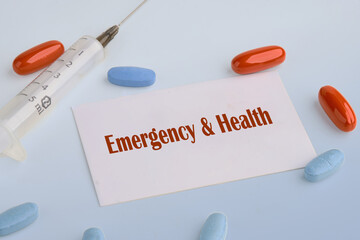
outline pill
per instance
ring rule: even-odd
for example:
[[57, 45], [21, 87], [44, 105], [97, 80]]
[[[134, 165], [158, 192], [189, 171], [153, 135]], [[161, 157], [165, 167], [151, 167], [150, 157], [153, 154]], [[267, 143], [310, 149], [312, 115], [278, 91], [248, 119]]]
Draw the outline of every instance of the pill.
[[253, 49], [242, 53], [234, 57], [231, 63], [231, 67], [236, 73], [243, 74], [248, 74], [257, 72], [271, 68], [276, 66], [284, 62], [286, 55], [285, 50], [278, 46], [267, 46], [259, 48]]
[[137, 67], [112, 67], [108, 72], [108, 80], [112, 83], [116, 85], [122, 86], [133, 87], [142, 87], [149, 86], [153, 84], [154, 84], [156, 76], [154, 71], [149, 69]]
[[340, 167], [344, 160], [344, 155], [341, 151], [336, 149], [333, 149], [323, 153], [308, 163], [304, 169], [305, 177], [308, 181], [315, 182], [323, 179], [331, 175], [332, 174]]
[[16, 73], [23, 75], [29, 74], [37, 71], [51, 64], [64, 53], [64, 47], [62, 43], [58, 41], [54, 40], [45, 42], [25, 51], [16, 57], [13, 63], [13, 68]]
[[227, 233], [227, 220], [226, 216], [222, 213], [213, 213], [208, 217], [201, 230], [200, 236], [200, 240], [225, 240]]
[[0, 214], [0, 236], [4, 236], [12, 233], [22, 229], [34, 222], [37, 219], [38, 215], [38, 206], [34, 203], [25, 203], [18, 206], [12, 208]]
[[357, 121], [355, 113], [351, 106], [341, 93], [338, 90], [331, 86], [323, 86], [319, 91], [318, 97], [320, 104], [328, 116], [335, 125], [341, 130], [347, 132], [354, 130], [356, 126]]
[[88, 229], [84, 232], [82, 240], [103, 240], [105, 239], [104, 235], [100, 229], [96, 228], [90, 228]]

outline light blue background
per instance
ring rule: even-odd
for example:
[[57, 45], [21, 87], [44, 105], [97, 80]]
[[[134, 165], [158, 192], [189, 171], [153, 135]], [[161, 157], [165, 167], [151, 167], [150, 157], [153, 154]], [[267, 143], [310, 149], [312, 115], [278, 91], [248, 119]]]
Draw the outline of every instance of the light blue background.
[[[347, 134], [335, 128], [318, 104], [317, 95], [319, 88], [329, 84], [341, 91], [352, 105], [359, 116], [360, 100], [359, 92], [360, 86], [360, 1], [272, 1], [262, 0], [248, 1], [230, 0], [226, 1], [190, 0], [149, 0], [121, 29], [117, 37], [107, 46], [107, 58], [89, 73], [81, 82], [58, 106], [56, 110], [21, 141], [28, 152], [28, 159], [22, 164], [6, 158], [0, 160], [0, 211], [27, 201], [36, 202], [40, 208], [40, 217], [33, 225], [3, 239], [12, 240], [35, 239], [40, 240], [59, 239], [78, 240], [87, 228], [95, 226], [102, 228], [108, 240], [123, 239], [196, 240], [206, 216], [215, 211], [222, 211], [229, 217], [228, 239], [271, 239], [282, 240], [325, 239], [329, 240], [348, 239], [359, 239], [360, 209], [360, 166], [359, 129]], [[287, 90], [317, 152], [320, 153], [332, 148], [339, 148], [346, 154], [345, 165], [333, 176], [326, 180], [315, 184], [306, 182], [303, 177], [303, 170], [298, 170], [229, 183], [106, 207], [99, 208], [95, 192], [72, 114], [71, 107], [79, 104], [216, 79], [235, 76], [230, 67], [230, 61], [236, 54], [253, 48], [275, 44], [285, 47], [287, 59], [278, 69]], [[1, 43], [0, 48], [0, 106], [4, 105], [37, 75], [19, 76], [12, 71], [12, 60], [21, 52], [39, 43], [54, 39], [61, 40], [66, 48], [84, 34], [96, 36], [112, 25], [118, 22], [140, 2], [130, 0], [78, 1], [70, 0], [52, 1], [38, 0], [26, 1], [2, 0], [0, 10]], [[157, 74], [157, 84], [147, 88], [135, 89], [112, 86], [106, 79], [106, 73], [109, 68], [122, 65], [147, 67], [155, 70]]]

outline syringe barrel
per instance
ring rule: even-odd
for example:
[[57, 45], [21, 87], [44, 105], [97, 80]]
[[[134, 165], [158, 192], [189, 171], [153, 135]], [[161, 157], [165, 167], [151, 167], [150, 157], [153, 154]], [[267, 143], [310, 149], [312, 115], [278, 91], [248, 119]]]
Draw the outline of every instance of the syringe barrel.
[[93, 66], [104, 58], [104, 48], [97, 39], [90, 36], [84, 36], [74, 43], [70, 48], [65, 51], [63, 55], [46, 69], [7, 104], [0, 111], [0, 127], [4, 128], [19, 140], [22, 137], [39, 122], [42, 118], [48, 114], [65, 94], [69, 90], [77, 83], [81, 76], [88, 72]]

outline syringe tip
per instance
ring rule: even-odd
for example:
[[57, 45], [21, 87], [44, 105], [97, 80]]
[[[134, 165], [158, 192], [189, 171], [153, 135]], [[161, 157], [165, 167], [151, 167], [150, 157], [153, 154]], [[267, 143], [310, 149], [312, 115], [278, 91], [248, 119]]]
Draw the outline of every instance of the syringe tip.
[[118, 32], [119, 31], [119, 27], [118, 25], [114, 25], [108, 29], [99, 36], [98, 35], [97, 40], [104, 46], [102, 47], [106, 47], [109, 42], [113, 39]]

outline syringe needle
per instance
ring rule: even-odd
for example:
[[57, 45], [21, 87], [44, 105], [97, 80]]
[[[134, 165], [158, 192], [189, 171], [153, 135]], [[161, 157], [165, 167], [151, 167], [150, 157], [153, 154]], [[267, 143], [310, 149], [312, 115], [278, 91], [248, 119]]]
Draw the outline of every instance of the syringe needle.
[[142, 2], [129, 14], [117, 25], [115, 25], [108, 29], [103, 33], [99, 36], [98, 35], [97, 39], [103, 46], [104, 47], [113, 39], [118, 32], [119, 28], [119, 26], [123, 24], [128, 18], [142, 6], [147, 0], [145, 0]]
[[131, 15], [132, 17], [132, 14], [136, 12], [147, 0], [145, 0], [141, 3], [129, 14], [118, 24], [118, 26], [122, 25]]

